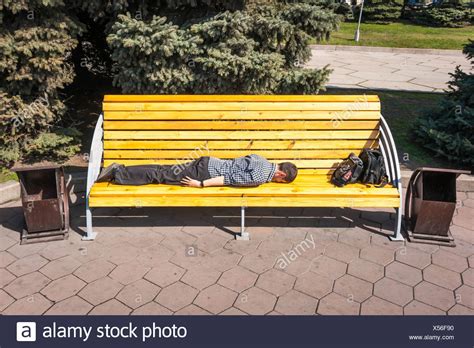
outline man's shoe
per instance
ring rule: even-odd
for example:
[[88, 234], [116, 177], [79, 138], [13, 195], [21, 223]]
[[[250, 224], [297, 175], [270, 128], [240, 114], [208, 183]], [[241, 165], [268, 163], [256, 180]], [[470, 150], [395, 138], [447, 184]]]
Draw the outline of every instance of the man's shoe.
[[116, 163], [112, 163], [112, 164], [102, 169], [102, 170], [96, 181], [97, 182], [109, 182], [113, 180], [114, 179], [116, 170], [120, 167], [120, 164]]

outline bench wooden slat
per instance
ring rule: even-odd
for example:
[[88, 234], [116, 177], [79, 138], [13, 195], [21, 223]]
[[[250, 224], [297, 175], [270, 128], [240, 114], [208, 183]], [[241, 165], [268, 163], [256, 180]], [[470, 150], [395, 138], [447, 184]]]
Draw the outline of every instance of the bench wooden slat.
[[222, 149], [233, 150], [292, 150], [315, 149], [352, 149], [373, 148], [378, 147], [378, 140], [298, 140], [294, 141], [290, 140], [249, 140], [217, 141], [211, 140], [207, 141], [199, 140], [161, 140], [157, 141], [143, 140], [106, 140], [104, 143], [104, 149], [108, 150], [115, 149], [122, 149], [126, 150], [139, 149], [146, 149], [155, 150], [160, 149], [164, 150], [185, 149], [198, 151], [207, 149], [216, 150]]
[[133, 111], [137, 112], [142, 111], [166, 110], [170, 111], [187, 110], [222, 111], [233, 110], [244, 112], [248, 110], [321, 110], [328, 111], [333, 110], [365, 110], [380, 111], [380, 102], [331, 102], [326, 102], [235, 102], [144, 102], [103, 102], [103, 111], [110, 111], [114, 110], [125, 111]]
[[[181, 159], [180, 162], [185, 161], [202, 156], [211, 156], [226, 159], [231, 159], [237, 157], [245, 156], [249, 154], [248, 150], [207, 150], [203, 149], [199, 151], [179, 150], [104, 150], [104, 159], [175, 159]], [[351, 151], [359, 153], [363, 149], [354, 149], [352, 150], [344, 149], [338, 150], [278, 150], [274, 151], [270, 150], [255, 150], [251, 152], [260, 155], [270, 160], [279, 159], [339, 159], [346, 158]]]
[[398, 196], [397, 190], [391, 186], [387, 186], [382, 188], [368, 187], [361, 185], [352, 185], [341, 188], [335, 187], [328, 182], [324, 186], [323, 184], [306, 186], [295, 184], [284, 184], [270, 183], [257, 187], [241, 187], [237, 188], [233, 187], [209, 187], [201, 192], [191, 187], [184, 187], [176, 185], [158, 185], [150, 184], [145, 186], [111, 185], [95, 185], [91, 192], [91, 196], [125, 196], [129, 195], [140, 196], [184, 195], [191, 196], [251, 196], [303, 196], [322, 197], [326, 196], [343, 197], [373, 196], [384, 197], [394, 197]]
[[173, 110], [169, 111], [134, 111], [104, 111], [104, 120], [206, 120], [276, 120], [274, 119], [288, 120], [380, 120], [380, 111], [338, 110], [323, 111], [313, 110], [294, 110], [290, 111], [280, 110], [265, 111], [265, 110], [256, 111], [252, 110], [226, 111], [205, 111], [199, 110], [177, 111]]
[[324, 131], [320, 130], [300, 131], [137, 131], [116, 131], [104, 130], [104, 139], [127, 140], [125, 139], [150, 140], [157, 140], [174, 139], [181, 140], [185, 139], [190, 140], [229, 139], [258, 139], [262, 140], [266, 139], [271, 140], [304, 139], [377, 139], [379, 134], [378, 130], [358, 130], [348, 131], [342, 130]]
[[376, 196], [369, 196], [360, 198], [348, 197], [320, 197], [316, 199], [313, 197], [294, 197], [290, 195], [285, 197], [226, 197], [225, 201], [222, 197], [171, 196], [141, 197], [139, 198], [127, 196], [118, 198], [114, 197], [97, 197], [91, 196], [89, 203], [91, 207], [194, 207], [239, 207], [243, 206], [248, 207], [347, 207], [352, 208], [365, 207], [369, 208], [388, 207], [398, 207], [400, 203], [398, 197], [390, 198], [386, 197], [382, 199]]
[[104, 129], [109, 130], [307, 130], [311, 129], [315, 130], [320, 129], [324, 130], [328, 129], [331, 130], [336, 129], [347, 130], [356, 129], [365, 130], [378, 128], [378, 121], [373, 121], [347, 120], [343, 122], [329, 120], [325, 121], [257, 121], [253, 120], [245, 121], [188, 121], [174, 121], [104, 121]]
[[[325, 168], [330, 169], [335, 168], [340, 161], [340, 159], [329, 159], [307, 160], [281, 159], [277, 160], [280, 162], [292, 161], [298, 168]], [[126, 165], [158, 164], [169, 164], [174, 165], [180, 162], [184, 163], [188, 160], [184, 159], [179, 160], [157, 159], [104, 159], [103, 164], [107, 166], [115, 162]]]
[[380, 98], [376, 95], [104, 95], [104, 102], [171, 102], [184, 101], [193, 102], [197, 101], [202, 102], [213, 102], [218, 101], [222, 102], [227, 101], [267, 101], [302, 102], [311, 101], [316, 102], [339, 101], [355, 101], [363, 99], [369, 102], [378, 102]]

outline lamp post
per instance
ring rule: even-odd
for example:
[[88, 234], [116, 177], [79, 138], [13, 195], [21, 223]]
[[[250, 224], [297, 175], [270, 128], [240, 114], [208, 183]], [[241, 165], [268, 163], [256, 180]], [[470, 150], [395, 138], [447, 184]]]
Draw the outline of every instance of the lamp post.
[[359, 42], [360, 32], [360, 28], [362, 15], [364, 3], [364, 0], [362, 0], [361, 5], [359, 16], [357, 28], [355, 33], [355, 37], [354, 38], [355, 42]]

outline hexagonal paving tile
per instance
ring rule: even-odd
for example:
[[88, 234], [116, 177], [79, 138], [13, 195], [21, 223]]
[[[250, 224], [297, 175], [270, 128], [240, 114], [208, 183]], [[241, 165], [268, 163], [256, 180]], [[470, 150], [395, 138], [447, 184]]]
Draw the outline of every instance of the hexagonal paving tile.
[[412, 301], [404, 307], [404, 314], [407, 315], [444, 315], [447, 314], [443, 311], [437, 308], [433, 307], [421, 302], [415, 300], [413, 301]]
[[17, 243], [16, 241], [11, 238], [10, 238], [6, 236], [0, 236], [0, 250], [2, 251], [6, 250]]
[[5, 267], [14, 262], [17, 258], [11, 254], [6, 251], [1, 251], [0, 254], [0, 267]]
[[209, 233], [204, 235], [197, 238], [196, 242], [195, 242], [198, 248], [199, 249], [205, 252], [210, 253], [211, 253], [220, 249], [227, 243], [228, 239], [216, 234]]
[[258, 245], [258, 250], [265, 251], [271, 251], [275, 252], [279, 254], [283, 253], [287, 253], [293, 246], [293, 241], [288, 239], [281, 240], [281, 239], [270, 238], [261, 242], [259, 246]]
[[3, 311], [3, 314], [10, 315], [40, 315], [44, 313], [53, 303], [46, 298], [42, 295], [38, 293], [22, 298], [13, 303]]
[[331, 279], [336, 279], [340, 277], [346, 273], [347, 265], [346, 263], [333, 259], [324, 255], [313, 260], [312, 265], [310, 269], [313, 272], [321, 275]]
[[308, 272], [298, 277], [294, 289], [309, 295], [315, 298], [319, 299], [325, 296], [332, 291], [333, 284], [333, 280], [324, 276], [312, 272]]
[[462, 277], [463, 283], [469, 286], [474, 287], [474, 269], [472, 268], [470, 268], [468, 269], [462, 273]]
[[174, 313], [176, 315], [183, 315], [187, 316], [192, 315], [210, 315], [211, 313], [193, 304], [192, 304], [185, 307]]
[[131, 314], [136, 315], [169, 315], [173, 314], [173, 312], [155, 302], [150, 302], [134, 310]]
[[182, 268], [169, 262], [165, 262], [160, 265], [151, 269], [144, 277], [144, 278], [161, 287], [165, 287], [179, 280], [185, 272], [185, 269]]
[[173, 311], [177, 311], [192, 303], [199, 291], [193, 288], [188, 285], [178, 281], [168, 286], [161, 291], [155, 299], [156, 302], [160, 304]]
[[457, 304], [451, 308], [448, 312], [448, 315], [470, 315], [470, 316], [474, 315], [474, 310], [464, 306]]
[[366, 280], [373, 283], [380, 279], [384, 276], [384, 267], [378, 264], [368, 261], [362, 259], [358, 259], [349, 263], [348, 270], [348, 274], [352, 275], [361, 279]]
[[79, 292], [78, 295], [87, 301], [95, 306], [99, 304], [114, 298], [117, 294], [123, 287], [120, 283], [108, 277], [104, 277], [94, 281], [90, 283]]
[[361, 314], [364, 315], [403, 315], [403, 307], [399, 306], [375, 296], [372, 296], [361, 304]]
[[89, 283], [100, 278], [107, 276], [116, 266], [110, 262], [104, 259], [97, 259], [88, 262], [84, 264], [74, 271], [74, 275], [85, 281]]
[[462, 286], [455, 290], [456, 302], [464, 306], [469, 308], [474, 309], [474, 288], [471, 287], [466, 285], [462, 285]]
[[187, 271], [181, 279], [181, 281], [197, 289], [201, 290], [215, 283], [219, 278], [222, 273], [218, 271], [211, 268], [204, 268], [198, 267]]
[[155, 267], [170, 260], [175, 254], [175, 252], [162, 245], [158, 244], [159, 245], [153, 245], [149, 247], [142, 249], [136, 259], [139, 262], [145, 266], [150, 267]]
[[312, 266], [312, 261], [303, 257], [299, 257], [293, 260], [288, 262], [288, 259], [284, 259], [283, 257], [279, 257], [275, 265], [275, 268], [291, 275], [298, 276], [303, 274], [309, 272]]
[[255, 251], [260, 243], [261, 243], [261, 241], [252, 239], [243, 243], [242, 242], [238, 240], [233, 239], [228, 241], [224, 247], [226, 249], [238, 253], [242, 255], [246, 255]]
[[15, 275], [14, 275], [5, 269], [1, 268], [0, 269], [0, 287], [2, 288], [4, 287], [11, 282], [16, 279]]
[[93, 307], [93, 306], [81, 298], [77, 296], [73, 296], [64, 300], [60, 302], [55, 303], [44, 315], [84, 315], [88, 313]]
[[123, 243], [115, 244], [111, 249], [106, 252], [105, 257], [107, 260], [117, 265], [135, 260], [139, 254], [141, 254], [140, 249], [126, 242], [121, 242]]
[[81, 263], [72, 256], [67, 256], [62, 258], [54, 260], [50, 262], [40, 269], [40, 272], [47, 276], [48, 278], [53, 279], [57, 279], [65, 276], [73, 272], [82, 265]]
[[237, 292], [241, 292], [253, 286], [257, 279], [258, 275], [242, 267], [238, 266], [223, 273], [218, 282], [220, 284], [228, 288]]
[[390, 278], [398, 281], [407, 285], [413, 286], [417, 284], [422, 281], [422, 271], [417, 268], [396, 261], [386, 266], [386, 276]]
[[239, 295], [234, 305], [237, 308], [249, 314], [254, 315], [262, 315], [268, 313], [273, 310], [276, 300], [275, 296], [265, 291], [255, 287], [252, 287]]
[[311, 228], [313, 229], [309, 229], [306, 237], [307, 239], [311, 239], [320, 244], [325, 246], [332, 243], [332, 242], [336, 242], [339, 236], [337, 232], [332, 229], [328, 228]]
[[371, 244], [386, 248], [387, 249], [394, 251], [405, 248], [404, 243], [405, 242], [395, 242], [390, 240], [387, 236], [379, 234], [372, 234], [371, 237]]
[[372, 289], [373, 285], [366, 281], [346, 274], [340, 278], [335, 281], [334, 292], [346, 297], [347, 299], [356, 301], [361, 302], [369, 298], [372, 294]]
[[89, 312], [89, 315], [126, 315], [130, 314], [131, 310], [130, 308], [115, 299], [112, 299], [95, 307]]
[[413, 292], [411, 287], [401, 283], [389, 278], [384, 278], [375, 283], [374, 288], [374, 295], [391, 302], [399, 305], [403, 306], [410, 302], [413, 298]]
[[414, 291], [415, 299], [424, 303], [440, 309], [446, 311], [454, 305], [455, 303], [454, 293], [451, 291], [436, 285], [424, 281], [415, 286]]
[[230, 250], [222, 249], [207, 255], [209, 257], [205, 257], [202, 263], [202, 267], [212, 268], [221, 272], [226, 271], [234, 267], [238, 264], [242, 257], [243, 256], [239, 254]]
[[356, 247], [361, 249], [369, 246], [371, 234], [367, 231], [357, 227], [354, 227], [339, 233], [338, 241], [346, 244], [350, 246]]
[[71, 274], [66, 276], [55, 280], [48, 284], [45, 288], [41, 290], [41, 293], [51, 300], [55, 302], [61, 301], [67, 298], [77, 294], [86, 284], [86, 283], [73, 275]]
[[282, 314], [289, 315], [314, 315], [319, 300], [314, 299], [314, 298], [295, 290], [291, 290], [282, 296], [279, 297], [275, 308], [276, 311]]
[[26, 296], [31, 295], [38, 292], [46, 286], [50, 281], [47, 277], [42, 274], [38, 272], [33, 272], [15, 279], [5, 287], [3, 289], [12, 296], [18, 299], [22, 298]]
[[469, 257], [468, 258], [469, 267], [474, 268], [474, 255], [473, 255]]
[[461, 277], [458, 273], [451, 271], [436, 265], [432, 264], [423, 270], [423, 278], [427, 281], [432, 283], [446, 288], [450, 290], [453, 290], [457, 288], [462, 284]]
[[325, 253], [327, 256], [340, 261], [348, 263], [354, 260], [359, 257], [359, 253], [360, 249], [341, 243], [334, 242], [326, 246]]
[[274, 252], [264, 251], [260, 251], [258, 250], [254, 252], [243, 256], [239, 263], [239, 265], [259, 274], [269, 269], [273, 268], [276, 261], [276, 257]]
[[117, 294], [116, 299], [117, 299], [129, 307], [135, 309], [147, 303], [152, 301], [157, 295], [161, 289], [161, 288], [150, 282], [143, 279], [139, 279], [139, 280], [127, 285]]
[[323, 315], [358, 315], [360, 308], [360, 304], [345, 297], [333, 292], [320, 300], [317, 309], [317, 313]]
[[109, 275], [109, 277], [116, 280], [121, 283], [125, 285], [133, 282], [142, 278], [150, 269], [150, 268], [143, 265], [136, 260], [131, 262], [121, 264], [116, 267]]
[[362, 249], [360, 255], [361, 258], [370, 261], [384, 266], [390, 264], [394, 259], [394, 251], [377, 245], [371, 245]]
[[2, 311], [12, 303], [16, 300], [4, 291], [0, 289], [0, 312]]
[[17, 276], [19, 276], [36, 271], [45, 265], [49, 261], [38, 254], [33, 254], [22, 258], [18, 259], [7, 267], [8, 271]]
[[219, 313], [231, 307], [237, 297], [237, 293], [217, 284], [214, 284], [199, 293], [199, 294], [194, 301], [194, 305], [195, 304], [203, 309], [215, 314]]
[[248, 315], [248, 314], [234, 307], [232, 307], [220, 313], [220, 315]]
[[409, 247], [404, 247], [396, 251], [396, 260], [400, 262], [404, 263], [417, 268], [422, 269], [428, 266], [431, 262], [431, 257], [428, 253]]
[[466, 258], [448, 252], [444, 250], [439, 250], [432, 254], [432, 263], [455, 272], [462, 272], [468, 268], [468, 264]]
[[295, 282], [296, 278], [293, 276], [277, 270], [275, 269], [271, 269], [260, 275], [257, 281], [256, 286], [273, 294], [277, 296], [283, 295], [285, 293], [290, 290]]

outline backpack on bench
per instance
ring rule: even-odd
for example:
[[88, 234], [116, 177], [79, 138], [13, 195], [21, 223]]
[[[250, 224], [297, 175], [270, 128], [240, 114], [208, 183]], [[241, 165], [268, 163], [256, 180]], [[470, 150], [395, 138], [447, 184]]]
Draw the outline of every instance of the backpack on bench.
[[364, 168], [363, 163], [360, 158], [353, 153], [351, 153], [348, 158], [343, 161], [336, 169], [333, 173], [331, 178], [331, 182], [335, 185], [339, 187], [343, 187], [348, 183], [352, 183], [356, 182], [362, 173]]
[[364, 166], [364, 170], [362, 174], [359, 179], [361, 183], [368, 184], [377, 185], [378, 187], [382, 187], [386, 185], [388, 181], [388, 177], [386, 172], [384, 159], [382, 154], [379, 150], [369, 149], [364, 149], [360, 155], [360, 159], [362, 160]]
[[331, 178], [331, 182], [338, 187], [342, 187], [349, 183], [359, 182], [365, 184], [377, 185], [378, 187], [382, 187], [386, 185], [388, 181], [386, 173], [384, 159], [382, 153], [378, 150], [368, 149], [364, 149], [358, 158], [353, 152], [342, 163], [338, 165]]

